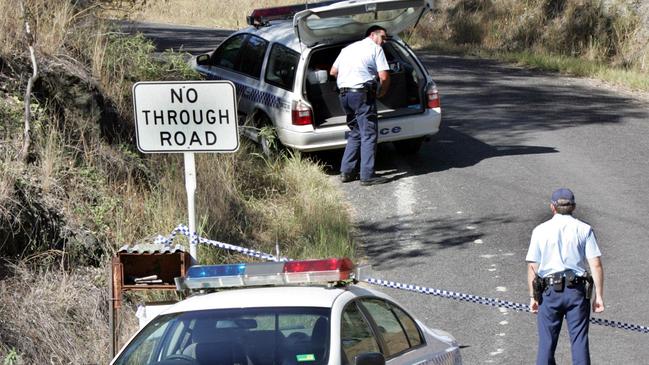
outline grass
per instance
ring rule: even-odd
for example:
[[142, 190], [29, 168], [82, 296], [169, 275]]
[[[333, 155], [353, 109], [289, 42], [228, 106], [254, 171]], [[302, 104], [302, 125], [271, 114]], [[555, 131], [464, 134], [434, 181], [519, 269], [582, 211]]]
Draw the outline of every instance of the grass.
[[525, 52], [511, 52], [509, 53], [499, 53], [495, 54], [496, 58], [543, 70], [558, 72], [574, 76], [596, 78], [612, 84], [626, 87], [635, 90], [649, 92], [649, 74], [635, 70], [613, 67], [602, 62], [582, 60], [572, 57], [539, 53]]
[[109, 330], [107, 325], [106, 308], [108, 298], [105, 289], [107, 273], [104, 269], [81, 268], [72, 272], [38, 268], [38, 261], [33, 261], [7, 267], [10, 272], [9, 277], [3, 280], [0, 287], [2, 330], [2, 345], [0, 351], [5, 348], [4, 356], [0, 355], [5, 364], [66, 364], [109, 363]]
[[218, 1], [204, 0], [170, 0], [165, 2], [159, 1], [147, 2], [135, 12], [128, 15], [130, 19], [155, 22], [190, 25], [194, 26], [217, 27], [228, 29], [239, 29], [247, 26], [246, 17], [254, 8], [286, 5], [298, 3], [302, 1], [290, 0], [222, 0]]
[[419, 49], [448, 54], [479, 57], [493, 59], [511, 63], [520, 66], [543, 71], [555, 72], [566, 75], [597, 79], [609, 84], [644, 93], [649, 92], [649, 74], [640, 70], [618, 67], [601, 61], [585, 60], [580, 58], [562, 55], [552, 54], [545, 51], [511, 51], [495, 50], [472, 45], [458, 45], [448, 42], [435, 42]]

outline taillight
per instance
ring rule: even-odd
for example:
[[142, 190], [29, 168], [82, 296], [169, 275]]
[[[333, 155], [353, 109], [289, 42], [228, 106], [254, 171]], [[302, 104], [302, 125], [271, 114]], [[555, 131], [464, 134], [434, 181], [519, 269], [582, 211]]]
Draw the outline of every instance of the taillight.
[[308, 105], [301, 101], [293, 101], [292, 110], [292, 125], [308, 125], [313, 124], [312, 109]]
[[437, 90], [435, 86], [434, 85], [429, 87], [427, 91], [427, 107], [428, 109], [439, 108], [440, 106], [440, 98]]

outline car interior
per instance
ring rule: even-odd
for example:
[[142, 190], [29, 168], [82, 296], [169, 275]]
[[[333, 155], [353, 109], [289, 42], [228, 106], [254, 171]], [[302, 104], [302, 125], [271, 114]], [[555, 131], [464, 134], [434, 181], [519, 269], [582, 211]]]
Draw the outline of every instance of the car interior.
[[[315, 321], [313, 328], [298, 327], [287, 330], [275, 330], [257, 329], [255, 324], [250, 326], [249, 321], [245, 326], [219, 327], [218, 322], [205, 320], [197, 322], [190, 332], [190, 339], [184, 348], [166, 357], [155, 365], [295, 365], [306, 362], [312, 365], [322, 365], [326, 363], [329, 331], [328, 317], [322, 316]], [[288, 330], [290, 334], [285, 335]]]
[[[390, 67], [390, 86], [386, 95], [377, 100], [377, 107], [380, 117], [387, 117], [419, 113], [423, 111], [422, 98], [425, 82], [424, 76], [417, 72], [417, 68], [412, 65], [413, 61], [400, 46], [394, 42], [387, 42], [384, 46], [385, 55]], [[338, 91], [335, 78], [327, 74], [344, 45], [338, 45], [329, 47], [324, 47], [313, 51], [309, 61], [306, 80], [306, 94], [313, 107], [314, 120], [316, 127], [323, 127], [342, 124], [346, 123], [345, 113], [340, 105]], [[322, 77], [322, 70], [326, 70], [326, 78]]]

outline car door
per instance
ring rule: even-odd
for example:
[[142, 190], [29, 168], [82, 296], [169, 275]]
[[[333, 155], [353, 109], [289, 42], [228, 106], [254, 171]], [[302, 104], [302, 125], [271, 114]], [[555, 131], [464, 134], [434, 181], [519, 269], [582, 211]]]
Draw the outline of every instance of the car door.
[[397, 34], [414, 26], [419, 20], [425, 11], [432, 9], [432, 0], [357, 0], [353, 1], [344, 1], [321, 7], [315, 7], [301, 11], [295, 14], [293, 21], [294, 30], [300, 41], [310, 47], [319, 44], [331, 44], [354, 40], [364, 33], [370, 25], [379, 25], [386, 29], [389, 34]]
[[413, 319], [402, 309], [395, 304], [379, 298], [364, 298], [359, 301], [362, 309], [375, 329], [381, 347], [381, 351], [389, 364], [411, 364], [423, 360], [417, 350], [423, 350], [426, 344], [423, 339], [423, 335]]
[[366, 315], [361, 309], [357, 301], [353, 301], [346, 305], [341, 315], [340, 335], [341, 361], [342, 365], [353, 365], [355, 357], [363, 353], [374, 352], [381, 352], [380, 346], [374, 330], [368, 320]]

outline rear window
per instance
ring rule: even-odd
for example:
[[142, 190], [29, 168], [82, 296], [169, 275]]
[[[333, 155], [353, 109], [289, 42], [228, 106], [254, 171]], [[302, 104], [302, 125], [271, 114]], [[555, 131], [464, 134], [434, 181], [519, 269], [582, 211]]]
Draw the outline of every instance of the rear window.
[[286, 47], [276, 43], [271, 49], [268, 61], [265, 78], [267, 83], [289, 90], [293, 89], [296, 71], [299, 60], [299, 54], [296, 52]]
[[189, 363], [241, 365], [284, 365], [308, 363], [310, 365], [323, 365], [327, 363], [329, 348], [330, 308], [262, 308], [211, 310], [165, 315], [156, 318], [150, 323], [134, 338], [115, 363], [117, 365], [185, 365]]

